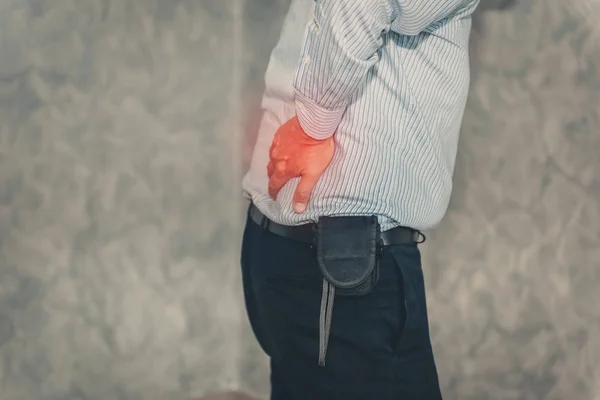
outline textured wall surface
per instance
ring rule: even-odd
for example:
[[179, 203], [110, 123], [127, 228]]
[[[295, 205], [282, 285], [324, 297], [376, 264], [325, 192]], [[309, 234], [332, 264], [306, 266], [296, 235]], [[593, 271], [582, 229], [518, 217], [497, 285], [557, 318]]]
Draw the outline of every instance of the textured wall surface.
[[238, 284], [238, 246], [241, 222], [236, 171], [234, 112], [239, 91], [236, 87], [237, 27], [234, 1], [92, 0], [0, 1], [0, 371], [0, 400], [179, 399], [232, 385], [238, 381], [237, 359], [242, 306]]
[[[238, 181], [252, 143], [263, 73], [289, 0], [234, 0], [0, 0], [0, 400], [182, 399], [229, 387], [241, 387], [266, 397], [268, 390], [267, 368], [244, 318], [237, 265], [242, 217]], [[446, 400], [497, 399], [600, 400], [600, 41], [600, 3], [590, 0], [522, 0], [502, 11], [493, 10], [500, 1], [484, 0], [473, 34], [473, 84], [465, 118], [455, 176], [456, 185], [449, 214], [437, 231], [431, 234], [423, 250], [433, 338]], [[246, 137], [239, 138], [237, 115], [242, 115]]]

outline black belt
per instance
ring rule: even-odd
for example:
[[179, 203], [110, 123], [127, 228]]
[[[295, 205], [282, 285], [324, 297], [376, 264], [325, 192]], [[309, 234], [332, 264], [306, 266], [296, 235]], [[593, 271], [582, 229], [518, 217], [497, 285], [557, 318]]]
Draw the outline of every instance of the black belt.
[[[307, 243], [314, 243], [316, 224], [312, 223], [294, 226], [290, 226], [278, 224], [270, 220], [255, 206], [251, 203], [249, 211], [250, 218], [257, 224], [261, 226], [265, 229], [274, 234], [294, 240]], [[382, 245], [418, 244], [425, 242], [425, 236], [419, 231], [411, 228], [403, 227], [397, 227], [381, 232]]]

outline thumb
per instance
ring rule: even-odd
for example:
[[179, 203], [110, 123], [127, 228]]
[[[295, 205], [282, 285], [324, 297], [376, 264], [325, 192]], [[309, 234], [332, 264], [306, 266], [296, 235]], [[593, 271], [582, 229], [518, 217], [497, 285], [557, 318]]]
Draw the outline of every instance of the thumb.
[[310, 175], [302, 175], [302, 176], [294, 194], [293, 200], [293, 204], [294, 210], [298, 213], [303, 213], [305, 210], [311, 195], [312, 191], [318, 180], [320, 176]]

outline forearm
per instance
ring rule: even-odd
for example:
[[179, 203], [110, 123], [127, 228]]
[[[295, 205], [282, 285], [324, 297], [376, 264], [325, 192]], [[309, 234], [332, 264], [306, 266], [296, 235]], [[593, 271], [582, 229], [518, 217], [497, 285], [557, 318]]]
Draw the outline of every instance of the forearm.
[[470, 5], [476, 5], [477, 0], [329, 0], [316, 3], [313, 20], [309, 24], [305, 43], [301, 53], [300, 63], [294, 81], [296, 96], [296, 112], [303, 130], [315, 139], [322, 139], [332, 136], [337, 129], [351, 97], [366, 78], [368, 72], [379, 59], [379, 50], [383, 43], [383, 35], [391, 29], [401, 34], [410, 35], [418, 34], [432, 24]]
[[313, 20], [309, 23], [308, 30], [294, 84], [296, 92], [296, 111], [301, 125], [307, 134], [318, 139], [323, 139], [333, 135], [341, 120], [351, 96], [365, 78], [368, 71], [378, 60], [378, 51], [382, 44], [382, 33], [389, 29], [392, 19], [393, 10], [388, 1], [348, 0], [329, 0], [316, 4]]

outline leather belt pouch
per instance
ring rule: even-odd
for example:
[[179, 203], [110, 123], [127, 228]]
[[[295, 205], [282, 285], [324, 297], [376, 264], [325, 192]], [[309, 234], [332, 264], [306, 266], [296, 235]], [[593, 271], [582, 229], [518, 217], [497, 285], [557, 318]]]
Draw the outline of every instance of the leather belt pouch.
[[321, 217], [317, 223], [315, 239], [317, 260], [323, 279], [323, 286], [319, 324], [319, 366], [325, 366], [326, 356], [331, 327], [334, 300], [336, 296], [361, 296], [369, 294], [378, 282], [379, 276], [380, 229], [376, 216], [364, 217], [350, 216], [352, 217]]
[[335, 287], [335, 293], [344, 296], [359, 296], [369, 294], [378, 282], [379, 273], [380, 228], [376, 216], [351, 216], [347, 217], [320, 217], [316, 227], [316, 249], [318, 263], [323, 277], [331, 286]]

